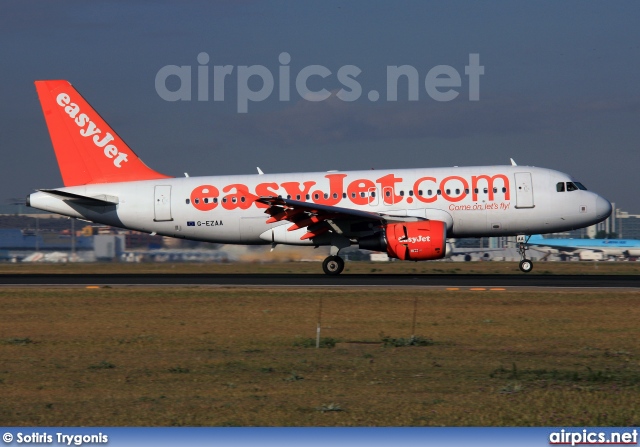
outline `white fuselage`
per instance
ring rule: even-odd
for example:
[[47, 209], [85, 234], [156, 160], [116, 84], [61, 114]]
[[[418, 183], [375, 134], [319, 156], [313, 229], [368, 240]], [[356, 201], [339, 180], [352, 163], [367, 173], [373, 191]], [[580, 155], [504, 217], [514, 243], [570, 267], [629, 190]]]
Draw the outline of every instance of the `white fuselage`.
[[248, 244], [285, 243], [303, 245], [317, 245], [312, 239], [299, 240], [305, 230], [287, 231], [287, 222], [266, 223], [265, 205], [253, 202], [257, 197], [276, 196], [301, 201], [399, 216], [410, 216], [444, 221], [447, 226], [447, 236], [456, 238], [531, 234], [557, 232], [592, 225], [606, 218], [612, 209], [610, 203], [592, 191], [580, 190], [557, 192], [556, 185], [560, 182], [573, 182], [569, 175], [549, 169], [521, 166], [488, 166], [484, 167], [467, 167], [277, 174], [172, 178], [157, 180], [95, 184], [62, 188], [58, 190], [89, 197], [114, 197], [118, 204], [103, 206], [86, 206], [43, 192], [31, 193], [29, 200], [31, 207], [114, 226], [174, 237], [221, 243]]

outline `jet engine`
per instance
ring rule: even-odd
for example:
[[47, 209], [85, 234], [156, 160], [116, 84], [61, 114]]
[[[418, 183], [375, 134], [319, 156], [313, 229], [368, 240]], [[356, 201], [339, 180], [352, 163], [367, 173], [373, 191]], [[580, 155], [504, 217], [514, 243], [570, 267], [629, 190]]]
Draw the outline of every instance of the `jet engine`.
[[383, 230], [373, 235], [364, 237], [359, 240], [359, 248], [369, 250], [387, 252], [389, 257], [415, 261], [439, 259], [444, 257], [446, 252], [446, 225], [443, 221], [428, 220], [426, 221], [395, 223], [386, 225]]

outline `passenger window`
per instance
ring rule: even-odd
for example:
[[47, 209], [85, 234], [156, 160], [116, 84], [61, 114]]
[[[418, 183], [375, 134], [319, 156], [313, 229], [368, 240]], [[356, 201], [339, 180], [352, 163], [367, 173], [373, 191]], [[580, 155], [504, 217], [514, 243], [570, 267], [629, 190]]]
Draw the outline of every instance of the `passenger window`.
[[507, 192], [507, 188], [505, 187], [503, 187], [502, 190], [503, 193], [506, 193]]
[[565, 190], [565, 186], [564, 182], [558, 182], [556, 186], [556, 187], [557, 192], [564, 192]]
[[494, 194], [495, 193], [497, 193], [497, 189], [495, 186], [493, 189]]
[[241, 200], [242, 203], [244, 203], [246, 199], [245, 198], [243, 195], [240, 200]]
[[190, 204], [190, 199], [186, 199], [186, 204]]
[[409, 192], [409, 196], [413, 196], [414, 194], [413, 190], [410, 190]]

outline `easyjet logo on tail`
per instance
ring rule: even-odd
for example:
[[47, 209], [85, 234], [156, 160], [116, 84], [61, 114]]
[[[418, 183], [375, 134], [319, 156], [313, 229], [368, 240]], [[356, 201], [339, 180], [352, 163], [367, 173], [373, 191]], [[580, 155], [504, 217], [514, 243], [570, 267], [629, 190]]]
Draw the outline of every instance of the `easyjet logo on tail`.
[[87, 138], [91, 138], [96, 147], [102, 149], [104, 154], [108, 159], [112, 159], [115, 167], [121, 168], [123, 163], [128, 161], [128, 154], [120, 151], [115, 144], [109, 144], [114, 141], [114, 137], [110, 132], [106, 132], [103, 136], [102, 132], [86, 113], [82, 113], [79, 106], [71, 101], [70, 96], [66, 93], [61, 93], [57, 95], [56, 101], [59, 106], [64, 108], [64, 112], [71, 118], [80, 129], [79, 132], [82, 137]]

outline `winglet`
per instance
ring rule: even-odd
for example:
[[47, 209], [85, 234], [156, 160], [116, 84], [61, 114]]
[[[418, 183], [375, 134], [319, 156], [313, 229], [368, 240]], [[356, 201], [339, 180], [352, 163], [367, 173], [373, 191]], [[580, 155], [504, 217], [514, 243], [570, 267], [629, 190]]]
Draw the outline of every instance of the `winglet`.
[[512, 159], [514, 158], [510, 158], [511, 164], [513, 166], [517, 166], [517, 163]]
[[65, 187], [96, 183], [105, 183], [170, 178], [149, 168], [142, 161], [110, 127], [68, 81], [62, 80], [34, 81], [48, 128]]

